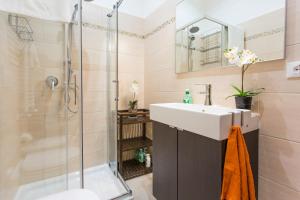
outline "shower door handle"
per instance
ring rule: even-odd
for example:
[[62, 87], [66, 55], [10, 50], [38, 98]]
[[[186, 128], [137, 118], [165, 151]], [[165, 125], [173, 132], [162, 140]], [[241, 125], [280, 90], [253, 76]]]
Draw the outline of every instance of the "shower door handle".
[[116, 97], [114, 98], [115, 102], [119, 102], [119, 94], [118, 90], [119, 86], [119, 81], [118, 80], [114, 80], [111, 82], [116, 84]]
[[74, 104], [77, 105], [77, 77], [78, 76], [74, 75]]

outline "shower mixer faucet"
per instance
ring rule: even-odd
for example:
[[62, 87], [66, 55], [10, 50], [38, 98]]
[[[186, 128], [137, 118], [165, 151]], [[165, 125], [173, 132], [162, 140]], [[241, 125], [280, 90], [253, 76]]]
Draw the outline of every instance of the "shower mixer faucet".
[[50, 89], [51, 87], [51, 89], [53, 92], [56, 86], [57, 88], [58, 83], [58, 79], [56, 77], [52, 76], [48, 76], [46, 80], [46, 84], [47, 84]]

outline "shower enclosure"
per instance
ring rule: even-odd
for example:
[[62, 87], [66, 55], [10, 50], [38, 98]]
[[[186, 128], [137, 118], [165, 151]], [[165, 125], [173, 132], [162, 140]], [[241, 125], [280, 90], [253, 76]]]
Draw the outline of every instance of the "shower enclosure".
[[116, 113], [118, 105], [118, 8], [121, 2], [116, 2], [114, 8], [110, 10], [97, 6], [91, 2], [79, 0], [71, 0], [61, 1], [57, 0], [39, 1], [16, 0], [8, 1], [0, 0], [0, 90], [1, 94], [0, 105], [0, 199], [33, 200], [70, 189], [86, 188], [92, 190], [102, 199], [115, 199], [130, 196], [130, 191], [119, 174], [117, 168], [117, 124]]

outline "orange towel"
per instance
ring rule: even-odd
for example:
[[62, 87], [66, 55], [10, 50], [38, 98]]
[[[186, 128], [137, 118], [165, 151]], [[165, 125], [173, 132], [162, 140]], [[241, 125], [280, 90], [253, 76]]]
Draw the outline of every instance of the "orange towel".
[[241, 127], [235, 126], [231, 128], [231, 133], [229, 134], [226, 153], [224, 168], [223, 175], [223, 180], [222, 189], [221, 200], [256, 200], [254, 181], [247, 148], [244, 138], [242, 134]]

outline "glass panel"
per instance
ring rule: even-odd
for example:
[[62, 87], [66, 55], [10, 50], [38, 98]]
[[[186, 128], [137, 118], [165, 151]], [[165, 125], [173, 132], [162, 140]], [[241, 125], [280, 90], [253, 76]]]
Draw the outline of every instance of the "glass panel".
[[118, 97], [118, 84], [117, 55], [117, 24], [118, 26], [117, 19], [117, 13], [113, 12], [111, 17], [108, 18], [108, 29], [107, 34], [108, 38], [107, 43], [107, 64], [108, 76], [107, 85], [108, 93], [107, 97], [108, 101], [107, 107], [108, 121], [108, 156], [109, 164], [113, 172], [117, 175], [117, 113], [118, 105], [116, 100]]
[[68, 145], [67, 151], [68, 163], [67, 161], [68, 175], [67, 184], [69, 189], [80, 188], [81, 184], [81, 176], [80, 172], [82, 159], [81, 144], [81, 139], [82, 135], [81, 124], [82, 117], [81, 110], [81, 66], [81, 28], [79, 24], [80, 20], [80, 15], [79, 0], [78, 3], [73, 6], [73, 11], [71, 17], [71, 21], [65, 25], [65, 36], [66, 40], [65, 44], [65, 57], [66, 61], [65, 70], [65, 74], [64, 72], [66, 82], [65, 83], [65, 115], [67, 119], [66, 122]]
[[[0, 10], [15, 10], [17, 14], [0, 11], [0, 92], [5, 95], [1, 97], [0, 108], [0, 199], [30, 200], [60, 192], [70, 188], [80, 188], [80, 183], [83, 179], [85, 188], [92, 190], [102, 199], [110, 199], [121, 195], [128, 194], [128, 189], [119, 178], [117, 171], [117, 125], [116, 116], [117, 104], [115, 100], [117, 96], [117, 25], [117, 11], [113, 12], [111, 18], [106, 17], [108, 10], [87, 2], [83, 2], [83, 27], [79, 24], [80, 8], [73, 4], [44, 1], [47, 13], [34, 3], [18, 12], [18, 8], [4, 8], [0, 4]], [[84, 164], [84, 180], [80, 175], [82, 163]], [[81, 124], [83, 120], [84, 125], [82, 134]], [[84, 149], [83, 155], [81, 145], [82, 141]], [[58, 4], [63, 10], [56, 9]]]
[[[51, 188], [46, 192], [43, 188], [47, 183], [42, 181], [52, 177], [66, 174], [66, 145], [64, 109], [64, 103], [63, 99], [64, 91], [63, 87], [64, 49], [64, 27], [63, 23], [55, 22], [24, 16], [13, 14], [13, 23], [16, 23], [16, 27], [12, 27], [7, 20], [10, 14], [2, 12], [1, 17], [2, 34], [1, 41], [2, 47], [1, 60], [4, 59], [6, 63], [1, 64], [2, 76], [1, 94], [7, 94], [2, 98], [1, 107], [1, 152], [1, 179], [4, 181], [0, 188], [5, 190], [4, 199], [33, 199], [42, 196], [46, 193], [50, 193], [66, 189], [66, 177], [55, 180], [56, 188]], [[33, 41], [27, 40], [18, 35], [19, 23], [23, 26], [32, 27], [33, 32], [32, 37]], [[10, 154], [9, 160], [4, 158], [6, 154]], [[32, 188], [37, 188], [33, 193]]]
[[[117, 102], [115, 101], [117, 94], [117, 12], [115, 9], [111, 14], [111, 11], [105, 8], [90, 2], [84, 2], [83, 7], [83, 71], [84, 82], [83, 83], [83, 91], [84, 97], [83, 101], [84, 107], [83, 113], [84, 125], [84, 187], [91, 190], [97, 194], [100, 199], [111, 199], [128, 193], [121, 180], [119, 179], [117, 171], [117, 123], [116, 118]], [[110, 13], [110, 18], [106, 15]]]
[[[30, 200], [66, 190], [68, 186], [68, 179], [67, 175], [69, 166], [67, 157], [74, 159], [80, 155], [78, 145], [72, 149], [67, 151], [69, 137], [67, 125], [67, 119], [77, 118], [78, 114], [69, 114], [65, 106], [67, 93], [73, 103], [74, 89], [70, 86], [68, 94], [67, 73], [66, 47], [68, 39], [68, 27], [75, 5], [69, 3], [55, 4], [44, 1], [43, 5], [49, 9], [45, 13], [38, 4], [33, 2], [26, 7], [21, 8], [24, 4], [20, 1], [14, 9], [13, 4], [1, 5], [0, 20], [0, 91], [2, 95], [0, 105], [0, 199], [10, 200], [11, 199]], [[75, 121], [74, 130], [70, 129], [75, 136], [78, 126]], [[55, 5], [59, 5], [64, 12], [60, 12]]]

